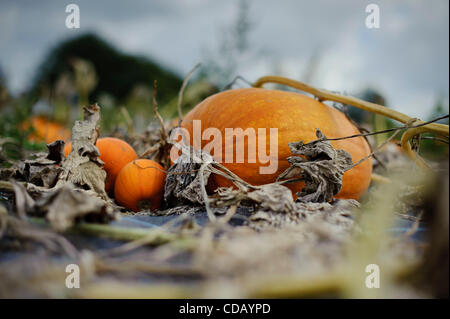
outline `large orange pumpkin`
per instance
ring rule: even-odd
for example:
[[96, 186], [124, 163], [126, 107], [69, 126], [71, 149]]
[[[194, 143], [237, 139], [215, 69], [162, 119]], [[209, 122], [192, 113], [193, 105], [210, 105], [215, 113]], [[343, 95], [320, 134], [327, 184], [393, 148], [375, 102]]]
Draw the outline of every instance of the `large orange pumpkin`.
[[159, 208], [162, 200], [165, 182], [166, 174], [162, 166], [154, 161], [146, 159], [138, 159], [127, 164], [120, 172], [116, 179], [114, 191], [115, 198], [119, 204], [134, 211], [138, 211], [143, 208], [150, 208], [153, 210]]
[[[116, 178], [120, 171], [125, 165], [138, 158], [138, 157], [134, 149], [126, 142], [118, 138], [106, 137], [97, 139], [96, 145], [100, 153], [100, 158], [104, 163], [104, 168], [107, 173], [107, 178], [105, 182], [105, 190], [110, 193], [113, 192], [115, 182]], [[64, 151], [66, 158], [72, 149], [72, 144], [70, 142], [65, 145]]]
[[31, 127], [33, 128], [33, 132], [28, 136], [28, 140], [34, 142], [44, 142], [49, 144], [57, 140], [66, 140], [70, 139], [71, 132], [60, 124], [55, 122], [51, 121], [45, 117], [41, 116], [35, 116], [21, 124], [21, 129], [27, 130]]
[[[249, 183], [255, 185], [259, 185], [274, 182], [279, 174], [289, 167], [287, 157], [292, 155], [288, 146], [288, 142], [296, 142], [300, 140], [308, 142], [316, 139], [315, 131], [317, 127], [329, 138], [343, 137], [360, 133], [358, 129], [349, 121], [343, 113], [314, 99], [298, 93], [257, 88], [247, 88], [224, 91], [209, 97], [199, 104], [186, 115], [181, 124], [190, 134], [191, 144], [193, 140], [193, 120], [201, 120], [201, 129], [202, 133], [208, 128], [218, 128], [222, 135], [222, 152], [221, 156], [223, 165]], [[256, 152], [256, 163], [249, 163], [249, 143], [247, 138], [244, 139], [245, 158], [243, 163], [239, 163], [235, 160], [231, 163], [226, 163], [225, 128], [254, 128], [258, 139], [258, 128], [266, 128], [265, 154], [270, 154], [269, 137], [269, 128], [278, 128], [278, 169], [272, 174], [260, 174], [259, 167], [269, 165], [260, 161]], [[364, 161], [344, 174], [342, 189], [336, 197], [358, 199], [366, 190], [369, 186], [372, 169], [371, 161]], [[370, 154], [370, 147], [363, 137], [330, 142], [335, 149], [343, 149], [351, 154], [353, 163]], [[221, 176], [213, 175], [210, 183], [217, 186], [231, 186], [230, 182]], [[294, 194], [304, 187], [303, 183], [288, 184]], [[233, 152], [243, 145], [237, 143], [235, 138], [233, 142]], [[202, 148], [214, 139], [200, 140]], [[193, 144], [197, 149], [200, 142], [195, 140]], [[212, 148], [212, 154], [217, 161], [217, 156]]]

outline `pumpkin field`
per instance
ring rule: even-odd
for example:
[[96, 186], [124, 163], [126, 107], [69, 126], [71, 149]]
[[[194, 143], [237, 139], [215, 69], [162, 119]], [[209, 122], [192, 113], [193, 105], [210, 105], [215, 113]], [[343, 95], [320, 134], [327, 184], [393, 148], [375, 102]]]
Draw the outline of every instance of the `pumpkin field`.
[[[362, 93], [349, 88], [342, 91], [316, 85], [312, 77], [292, 77], [289, 72], [262, 73], [255, 78], [242, 75], [243, 69], [213, 65], [207, 58], [191, 62], [189, 72], [175, 73], [153, 60], [118, 49], [94, 32], [67, 38], [48, 51], [28, 89], [20, 94], [10, 91], [0, 72], [0, 298], [188, 298], [448, 298], [449, 252], [449, 129], [448, 98], [426, 109], [428, 115], [423, 119], [388, 104], [380, 91], [369, 87]], [[242, 29], [246, 18], [237, 14], [237, 23]]]

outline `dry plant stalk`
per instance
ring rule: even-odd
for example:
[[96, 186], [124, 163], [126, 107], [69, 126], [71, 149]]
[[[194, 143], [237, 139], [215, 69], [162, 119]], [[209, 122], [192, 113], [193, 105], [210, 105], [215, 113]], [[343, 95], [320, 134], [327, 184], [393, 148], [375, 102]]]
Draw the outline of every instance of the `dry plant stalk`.
[[195, 65], [191, 71], [189, 71], [184, 80], [178, 94], [178, 100], [177, 107], [179, 119], [178, 125], [180, 125], [181, 121], [183, 120], [182, 107], [182, 100], [184, 91], [189, 81], [196, 69], [197, 69], [202, 65], [199, 63]]
[[158, 121], [160, 125], [160, 136], [159, 141], [148, 149], [143, 152], [139, 157], [143, 158], [146, 156], [151, 155], [151, 159], [159, 163], [166, 169], [170, 167], [170, 160], [169, 156], [170, 152], [172, 146], [168, 139], [168, 135], [162, 118], [158, 111], [158, 105], [156, 97], [157, 95], [157, 82], [155, 79], [153, 89], [153, 110], [154, 114]]
[[[167, 132], [162, 118], [158, 111], [158, 105], [156, 97], [157, 93], [157, 82], [155, 79], [153, 90], [153, 112], [159, 123], [161, 128], [159, 141], [151, 147], [143, 152], [140, 156], [140, 158], [150, 155], [152, 155], [151, 158], [162, 164], [164, 168], [168, 169], [171, 165], [170, 161], [168, 160], [170, 151], [172, 144], [168, 142]], [[187, 85], [195, 70], [199, 68], [201, 64], [199, 63], [190, 71], [189, 71], [184, 80], [178, 94], [177, 108], [179, 119], [178, 125], [180, 124], [183, 118], [182, 109], [182, 100], [184, 91]]]

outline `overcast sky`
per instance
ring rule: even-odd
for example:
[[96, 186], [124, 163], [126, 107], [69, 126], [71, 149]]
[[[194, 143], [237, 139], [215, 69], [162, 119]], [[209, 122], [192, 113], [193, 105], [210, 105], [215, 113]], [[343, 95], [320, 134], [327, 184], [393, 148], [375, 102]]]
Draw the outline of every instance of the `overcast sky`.
[[[311, 56], [316, 55], [316, 68], [310, 84], [332, 90], [355, 94], [369, 85], [384, 94], [391, 107], [416, 117], [425, 117], [440, 95], [444, 99], [447, 110], [449, 98], [449, 0], [413, 0], [379, 1], [345, 0], [341, 1], [323, 0], [310, 1], [292, 0], [250, 0], [250, 19], [252, 27], [249, 37], [250, 51], [239, 64], [238, 74], [252, 81], [263, 75], [275, 72], [301, 80], [306, 76], [306, 66], [311, 64]], [[15, 94], [25, 89], [34, 75], [37, 67], [51, 47], [63, 39], [93, 30], [123, 51], [149, 56], [182, 76], [220, 44], [222, 31], [234, 22], [239, 6], [237, 0], [224, 1], [202, 0], [152, 0], [102, 1], [83, 0], [61, 1], [25, 1], [1, 0], [0, 5], [0, 67], [6, 75], [8, 85]], [[81, 28], [68, 30], [65, 26], [65, 6], [70, 3], [78, 3], [81, 13]], [[366, 14], [365, 9], [370, 2], [380, 6], [380, 29], [368, 29], [365, 25]]]

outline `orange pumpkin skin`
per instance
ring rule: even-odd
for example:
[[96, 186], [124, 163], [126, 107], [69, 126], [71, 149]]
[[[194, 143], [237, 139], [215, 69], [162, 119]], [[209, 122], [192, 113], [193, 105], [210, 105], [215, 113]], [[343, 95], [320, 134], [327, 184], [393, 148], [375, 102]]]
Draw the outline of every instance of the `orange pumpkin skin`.
[[139, 211], [140, 204], [145, 203], [150, 203], [152, 210], [159, 208], [162, 200], [164, 189], [166, 174], [162, 166], [154, 161], [146, 159], [137, 159], [127, 164], [120, 172], [116, 179], [114, 190], [115, 198], [119, 204], [134, 211]]
[[[259, 185], [274, 182], [279, 174], [290, 166], [286, 158], [292, 155], [287, 143], [300, 141], [309, 142], [316, 139], [315, 131], [317, 127], [329, 138], [343, 137], [361, 133], [358, 129], [349, 121], [343, 113], [314, 99], [298, 93], [257, 88], [245, 88], [225, 91], [214, 95], [206, 99], [189, 112], [182, 121], [181, 126], [189, 132], [192, 146], [193, 120], [201, 120], [201, 132], [210, 127], [218, 128], [222, 134], [222, 164], [243, 179], [253, 185]], [[248, 139], [244, 139], [245, 163], [225, 163], [225, 128], [254, 128], [258, 137], [258, 128], [266, 128], [266, 154], [270, 154], [269, 139], [269, 128], [278, 128], [278, 170], [272, 174], [260, 174], [259, 166], [269, 166], [260, 162], [256, 152], [256, 163], [248, 163]], [[358, 199], [367, 189], [370, 183], [372, 168], [371, 161], [367, 160], [356, 166], [344, 174], [342, 189], [336, 197]], [[370, 148], [364, 137], [355, 138], [330, 142], [335, 149], [343, 149], [351, 154], [353, 163], [370, 154]], [[231, 182], [221, 176], [213, 175], [213, 183], [219, 187], [227, 187], [232, 186]], [[305, 186], [301, 183], [295, 183], [286, 185], [292, 190], [294, 195]], [[200, 144], [202, 148], [214, 139], [202, 140]], [[198, 148], [199, 143], [194, 141], [194, 147]], [[236, 139], [233, 147], [236, 149]], [[213, 151], [212, 155], [218, 160]]]
[[31, 127], [35, 130], [28, 136], [28, 140], [32, 142], [44, 142], [49, 144], [58, 140], [66, 140], [70, 139], [71, 132], [59, 123], [53, 122], [46, 118], [42, 116], [36, 116], [21, 124], [22, 129], [27, 130]]
[[[120, 171], [125, 165], [138, 158], [138, 157], [134, 149], [126, 142], [117, 138], [106, 137], [97, 139], [96, 145], [100, 153], [100, 158], [104, 163], [104, 168], [107, 173], [107, 177], [105, 183], [105, 190], [111, 194], [113, 191], [116, 178]], [[64, 151], [66, 158], [72, 149], [72, 144], [70, 142], [65, 145]]]

